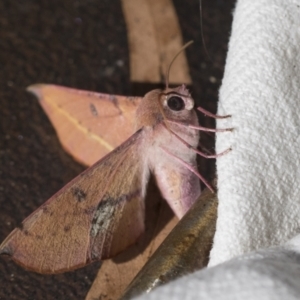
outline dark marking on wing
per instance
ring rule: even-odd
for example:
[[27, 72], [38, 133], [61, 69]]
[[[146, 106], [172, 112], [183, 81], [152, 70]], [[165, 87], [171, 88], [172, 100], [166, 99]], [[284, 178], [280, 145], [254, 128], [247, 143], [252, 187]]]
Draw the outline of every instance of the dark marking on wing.
[[66, 232], [70, 231], [71, 227], [70, 225], [66, 225], [65, 227], [64, 225], [64, 232]]
[[80, 202], [84, 201], [87, 195], [83, 190], [77, 187], [74, 187], [72, 190], [73, 195], [76, 199], [79, 203]]
[[122, 111], [119, 107], [118, 98], [114, 95], [109, 95], [109, 99], [114, 105], [118, 110], [120, 115], [122, 115]]
[[93, 206], [90, 207], [86, 208], [85, 207], [84, 212], [85, 214], [90, 215], [94, 213], [95, 209], [95, 207]]
[[125, 194], [121, 195], [117, 198], [114, 198], [107, 195], [104, 196], [102, 201], [99, 204], [97, 208], [97, 212], [102, 207], [106, 207], [110, 205], [114, 205], [117, 204], [117, 205], [124, 201], [129, 201], [133, 198], [139, 195], [140, 195], [140, 189], [138, 189], [133, 192], [129, 194]]
[[118, 103], [118, 100], [116, 96], [114, 95], [109, 95], [109, 97], [110, 101], [112, 101], [117, 107]]
[[42, 211], [43, 209], [43, 213], [48, 214], [51, 216], [53, 215], [53, 210], [52, 212], [46, 204], [44, 207], [43, 205]]
[[92, 221], [92, 225], [91, 229], [90, 234], [93, 237], [97, 236], [98, 234], [102, 232], [102, 228], [101, 228], [104, 224], [105, 229], [105, 233], [107, 237], [110, 233], [107, 227], [104, 223], [108, 220], [110, 220], [114, 219], [114, 215], [119, 212], [118, 211], [118, 207], [121, 203], [125, 201], [129, 201], [139, 195], [140, 195], [141, 191], [142, 190], [138, 189], [132, 193], [120, 195], [119, 197], [115, 198], [108, 195], [105, 195], [98, 205], [95, 211], [94, 210], [94, 215]]
[[93, 116], [98, 116], [98, 112], [94, 104], [92, 103], [90, 103], [90, 109]]
[[[101, 215], [105, 214], [105, 210], [109, 207], [115, 207], [115, 203], [113, 198], [107, 197], [101, 201], [98, 205], [96, 210], [95, 210], [92, 222], [92, 229], [93, 231], [93, 227], [96, 223], [100, 222], [98, 225], [103, 225], [103, 221], [99, 222], [99, 220], [100, 218], [101, 220]], [[110, 215], [105, 217], [108, 219], [113, 217], [112, 216], [114, 213], [115, 209], [112, 209]]]

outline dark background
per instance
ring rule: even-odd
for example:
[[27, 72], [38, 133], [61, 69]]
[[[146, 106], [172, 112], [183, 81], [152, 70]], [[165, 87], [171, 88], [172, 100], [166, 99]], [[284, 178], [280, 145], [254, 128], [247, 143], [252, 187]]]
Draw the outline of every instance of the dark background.
[[[1, 0], [0, 5], [0, 74], [1, 78], [0, 91], [0, 242], [4, 239], [22, 220], [71, 179], [84, 169], [62, 150], [51, 125], [35, 98], [25, 91], [26, 86], [35, 83], [53, 83], [77, 88], [117, 94], [135, 95], [137, 87], [129, 81], [129, 58], [125, 22], [119, 1], [103, 0], [76, 1], [66, 0], [33, 0], [21, 1]], [[187, 56], [193, 81], [192, 93], [197, 103], [214, 112], [223, 73], [234, 4], [235, 0], [203, 0], [203, 32], [206, 45], [211, 60], [206, 56], [201, 39], [199, 4], [198, 0], [175, 0], [175, 4], [185, 42], [193, 39], [196, 43], [187, 49]], [[7, 259], [0, 257], [0, 299], [84, 299], [100, 265], [96, 263], [79, 270], [59, 275], [40, 275], [26, 271]], [[204, 164], [204, 169], [214, 165], [210, 162]], [[202, 118], [202, 124], [211, 125], [206, 119]]]

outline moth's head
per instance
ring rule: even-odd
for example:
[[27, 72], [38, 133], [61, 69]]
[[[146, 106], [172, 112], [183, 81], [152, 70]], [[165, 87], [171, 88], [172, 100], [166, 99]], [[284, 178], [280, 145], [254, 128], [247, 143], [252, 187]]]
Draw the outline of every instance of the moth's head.
[[184, 84], [174, 89], [172, 89], [168, 88], [161, 93], [160, 101], [162, 106], [166, 112], [172, 113], [180, 112], [185, 110], [189, 111], [193, 109], [194, 107], [194, 101], [185, 85]]
[[167, 118], [175, 121], [188, 122], [193, 125], [197, 123], [197, 119], [195, 111], [193, 110], [194, 106], [194, 101], [185, 86], [185, 84], [173, 89], [169, 88], [169, 75], [172, 64], [183, 50], [193, 43], [193, 40], [184, 45], [174, 57], [168, 67], [166, 77], [166, 88], [163, 90], [153, 90], [146, 94], [138, 107], [136, 115], [136, 129], [143, 127], [152, 127], [163, 121], [166, 121]]
[[185, 85], [182, 85], [176, 88], [167, 88], [164, 90], [153, 90], [147, 93], [144, 97], [139, 106], [137, 110], [137, 129], [146, 126], [154, 126], [159, 123], [160, 123], [166, 119], [170, 119], [176, 121], [187, 122], [193, 124], [196, 115], [194, 109], [194, 101]]

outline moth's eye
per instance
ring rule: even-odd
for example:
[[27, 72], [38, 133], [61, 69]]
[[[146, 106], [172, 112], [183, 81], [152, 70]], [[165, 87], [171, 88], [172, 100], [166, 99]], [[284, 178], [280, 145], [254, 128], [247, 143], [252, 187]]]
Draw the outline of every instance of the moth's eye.
[[184, 109], [185, 108], [185, 104], [182, 98], [181, 98], [177, 96], [173, 96], [171, 97], [167, 100], [167, 104], [170, 109], [174, 111], [180, 111]]

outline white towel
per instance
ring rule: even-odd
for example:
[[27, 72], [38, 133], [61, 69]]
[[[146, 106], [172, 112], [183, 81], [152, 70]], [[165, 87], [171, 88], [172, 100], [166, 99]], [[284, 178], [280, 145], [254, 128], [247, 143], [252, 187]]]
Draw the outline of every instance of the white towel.
[[165, 286], [159, 287], [147, 295], [144, 295], [137, 299], [144, 300], [194, 300], [198, 299], [217, 300], [241, 300], [298, 300], [300, 297], [300, 287], [299, 283], [300, 273], [300, 234], [287, 244], [282, 246], [265, 250], [260, 250], [225, 262], [211, 268], [205, 269], [176, 280]]
[[224, 76], [220, 93], [219, 114], [231, 114], [233, 118], [218, 122], [218, 127], [233, 127], [235, 132], [218, 134], [216, 146], [217, 153], [232, 146], [231, 153], [217, 159], [218, 191], [219, 203], [217, 229], [211, 254], [210, 265], [214, 265], [249, 251], [283, 243], [300, 232], [300, 0], [239, 0], [236, 6]]
[[[217, 159], [217, 166], [219, 206], [218, 212], [217, 229], [211, 254], [210, 266], [225, 262], [217, 266], [200, 271], [157, 289], [140, 299], [264, 299], [300, 299], [300, 235], [288, 245], [271, 250], [263, 250], [238, 258], [232, 258], [254, 250], [282, 244], [300, 232], [300, 0], [238, 0], [235, 11], [224, 77], [220, 91], [219, 114], [231, 114], [232, 118], [218, 121], [218, 128], [233, 127], [234, 132], [217, 134], [216, 151], [220, 152], [231, 147], [231, 153]], [[297, 250], [296, 255], [291, 251], [290, 244]]]

